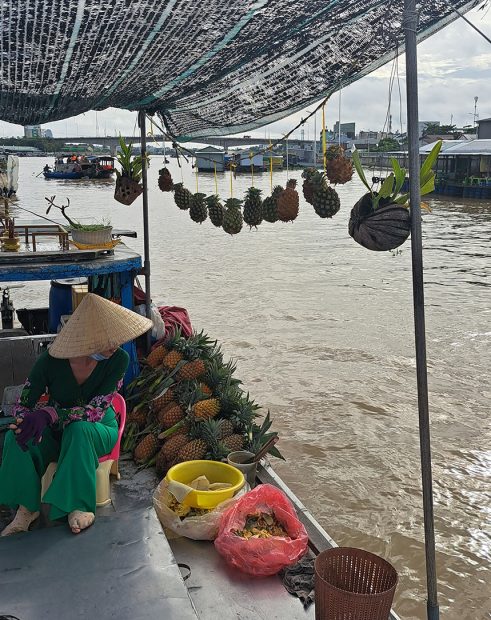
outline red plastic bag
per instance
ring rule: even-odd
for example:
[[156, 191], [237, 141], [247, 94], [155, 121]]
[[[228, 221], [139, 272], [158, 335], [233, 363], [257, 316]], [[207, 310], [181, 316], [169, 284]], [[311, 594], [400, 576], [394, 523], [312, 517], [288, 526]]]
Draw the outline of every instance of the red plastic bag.
[[[223, 514], [220, 523], [219, 532], [214, 544], [216, 548], [229, 564], [253, 576], [267, 576], [275, 574], [285, 567], [296, 563], [306, 552], [308, 544], [308, 536], [304, 526], [297, 517], [294, 507], [284, 493], [272, 485], [262, 484], [244, 495]], [[232, 532], [243, 529], [248, 515], [258, 512], [272, 513], [289, 535], [289, 537], [253, 538], [245, 539]]]

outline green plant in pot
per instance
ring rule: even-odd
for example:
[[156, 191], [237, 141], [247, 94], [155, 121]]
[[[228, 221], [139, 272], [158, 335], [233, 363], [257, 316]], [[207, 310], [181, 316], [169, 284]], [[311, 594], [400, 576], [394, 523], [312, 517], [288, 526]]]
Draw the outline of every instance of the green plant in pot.
[[[356, 203], [351, 212], [349, 223], [349, 233], [357, 243], [373, 251], [386, 251], [395, 249], [404, 243], [410, 235], [411, 225], [411, 215], [408, 207], [409, 193], [401, 193], [406, 177], [406, 170], [400, 167], [399, 163], [393, 157], [391, 161], [392, 171], [383, 182], [377, 192], [368, 183], [361, 165], [359, 153], [354, 151], [352, 158], [357, 174], [369, 191]], [[420, 190], [422, 196], [435, 190], [435, 173], [433, 169], [441, 148], [442, 141], [438, 141], [420, 168]]]
[[117, 155], [117, 160], [121, 167], [121, 171], [116, 170], [117, 177], [114, 198], [119, 202], [126, 205], [132, 204], [137, 197], [142, 193], [143, 189], [141, 182], [142, 178], [143, 160], [140, 155], [136, 156], [132, 156], [132, 145], [126, 144], [120, 135], [119, 141], [120, 147], [120, 151]]
[[66, 210], [70, 205], [70, 201], [67, 197], [67, 204], [59, 206], [54, 203], [56, 196], [50, 198], [44, 197], [49, 204], [46, 213], [47, 215], [53, 207], [60, 210], [63, 216], [67, 221], [69, 225], [68, 229], [75, 244], [96, 247], [106, 247], [112, 243], [112, 227], [109, 222], [96, 223], [90, 224], [84, 224], [72, 219], [66, 214]]
[[1, 250], [5, 252], [18, 252], [20, 245], [20, 239], [15, 233], [15, 219], [8, 217], [3, 218], [5, 219], [0, 219], [0, 223], [2, 224], [3, 228], [3, 233], [0, 239], [1, 246]]

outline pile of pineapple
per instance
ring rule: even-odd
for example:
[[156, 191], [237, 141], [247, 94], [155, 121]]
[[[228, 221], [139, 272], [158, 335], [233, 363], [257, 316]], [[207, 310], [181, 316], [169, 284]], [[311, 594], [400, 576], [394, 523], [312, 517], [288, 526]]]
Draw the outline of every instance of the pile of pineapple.
[[[159, 476], [164, 475], [168, 469], [179, 462], [201, 459], [224, 460], [231, 451], [246, 449], [255, 453], [276, 433], [269, 430], [272, 423], [269, 412], [259, 423], [260, 408], [240, 387], [241, 382], [233, 376], [236, 368], [232, 361], [224, 362], [220, 347], [202, 332], [193, 334], [188, 340], [177, 332], [163, 344], [154, 349], [145, 360], [142, 371], [129, 387], [129, 392], [126, 399], [131, 412], [128, 416], [122, 447], [124, 451], [131, 451], [137, 464], [144, 467], [155, 466]], [[271, 454], [282, 458], [277, 449], [271, 448]]]

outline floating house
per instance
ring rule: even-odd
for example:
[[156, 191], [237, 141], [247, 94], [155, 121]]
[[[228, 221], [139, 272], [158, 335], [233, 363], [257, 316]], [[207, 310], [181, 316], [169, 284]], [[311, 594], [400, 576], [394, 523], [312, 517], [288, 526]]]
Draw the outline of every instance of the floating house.
[[269, 170], [271, 163], [272, 160], [272, 165], [274, 169], [282, 169], [284, 164], [284, 159], [283, 155], [267, 151], [269, 152], [264, 153], [263, 156], [264, 165], [265, 169]]
[[208, 146], [195, 151], [197, 168], [201, 172], [215, 172], [215, 168], [217, 172], [223, 172], [225, 168], [225, 152], [219, 148], [211, 146]]
[[255, 152], [259, 149], [255, 148], [256, 149], [246, 149], [234, 153], [234, 160], [238, 172], [250, 171], [253, 167], [255, 172], [261, 172], [265, 168], [264, 159], [264, 154]]

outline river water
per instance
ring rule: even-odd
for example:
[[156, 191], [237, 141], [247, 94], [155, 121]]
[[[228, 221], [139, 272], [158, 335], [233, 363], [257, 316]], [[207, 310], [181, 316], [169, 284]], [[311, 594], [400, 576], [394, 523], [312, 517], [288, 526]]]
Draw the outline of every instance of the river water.
[[[357, 179], [339, 189], [342, 208], [332, 220], [323, 221], [301, 197], [301, 214], [293, 224], [267, 224], [232, 238], [206, 222], [199, 226], [173, 204], [172, 195], [159, 192], [156, 179], [163, 158], [154, 156], [149, 171], [153, 299], [159, 302], [187, 307], [195, 328], [202, 329], [221, 342], [225, 353], [238, 361], [238, 375], [253, 398], [271, 411], [286, 461], [273, 465], [339, 545], [359, 546], [384, 556], [394, 564], [400, 576], [394, 609], [406, 620], [425, 618], [425, 577], [417, 405], [413, 333], [410, 241], [397, 253], [375, 253], [358, 246], [347, 234], [348, 211], [364, 190]], [[491, 393], [491, 331], [490, 262], [491, 202], [431, 198], [432, 213], [424, 215], [423, 232], [426, 292], [427, 339], [439, 590], [442, 618], [478, 620], [490, 617], [491, 508], [489, 478], [491, 463], [489, 409]], [[114, 201], [112, 182], [48, 181], [36, 176], [47, 161], [37, 158], [20, 160], [19, 206], [45, 214], [44, 196], [56, 195], [58, 205], [69, 196], [71, 216], [82, 221], [109, 219], [115, 227], [137, 229], [140, 238], [126, 243], [142, 252], [141, 198], [128, 208]], [[47, 283], [36, 283], [11, 292], [17, 306], [40, 306], [40, 291], [47, 293]], [[176, 182], [182, 178], [193, 192], [197, 183], [190, 166], [184, 162], [182, 173], [174, 158], [169, 166]], [[233, 180], [233, 194], [240, 197], [252, 181], [248, 174]], [[218, 175], [218, 191], [224, 198], [230, 196], [230, 175]], [[199, 191], [214, 193], [214, 176], [199, 175]], [[269, 193], [269, 174], [255, 175], [255, 185]], [[275, 173], [274, 183], [285, 183], [286, 171]], [[300, 180], [300, 171], [290, 174]]]

